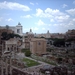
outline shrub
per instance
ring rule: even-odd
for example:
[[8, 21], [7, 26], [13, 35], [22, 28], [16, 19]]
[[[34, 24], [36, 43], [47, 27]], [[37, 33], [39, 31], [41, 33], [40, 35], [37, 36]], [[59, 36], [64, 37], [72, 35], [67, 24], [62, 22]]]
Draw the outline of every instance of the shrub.
[[31, 53], [30, 50], [26, 50], [25, 52], [25, 56], [29, 57], [30, 55], [31, 57]]
[[62, 58], [60, 57], [58, 58], [57, 59], [58, 63], [61, 63], [62, 62]]
[[25, 52], [27, 51], [25, 50], [29, 50], [24, 48], [20, 51]]

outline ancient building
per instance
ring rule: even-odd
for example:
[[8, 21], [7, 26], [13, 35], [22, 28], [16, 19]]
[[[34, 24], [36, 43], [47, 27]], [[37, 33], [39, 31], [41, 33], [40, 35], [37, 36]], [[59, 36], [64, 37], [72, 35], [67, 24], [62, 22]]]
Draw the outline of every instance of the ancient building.
[[41, 55], [46, 53], [46, 40], [42, 38], [32, 38], [30, 42], [30, 49], [31, 53]]

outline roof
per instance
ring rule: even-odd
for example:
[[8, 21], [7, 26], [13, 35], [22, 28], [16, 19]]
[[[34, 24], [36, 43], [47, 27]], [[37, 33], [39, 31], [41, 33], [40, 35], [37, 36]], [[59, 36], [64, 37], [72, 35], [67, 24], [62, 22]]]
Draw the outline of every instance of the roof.
[[22, 27], [21, 23], [19, 22], [17, 26], [21, 26]]
[[47, 41], [43, 38], [32, 38], [31, 41]]

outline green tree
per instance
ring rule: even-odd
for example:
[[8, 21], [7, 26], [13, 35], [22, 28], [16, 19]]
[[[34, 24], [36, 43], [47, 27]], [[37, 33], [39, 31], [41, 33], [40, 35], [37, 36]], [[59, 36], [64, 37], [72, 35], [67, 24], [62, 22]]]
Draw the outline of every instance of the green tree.
[[41, 38], [46, 38], [43, 36], [41, 36]]
[[7, 36], [8, 36], [7, 32], [4, 32], [1, 34], [2, 38], [0, 39], [4, 40], [7, 40]]
[[23, 38], [21, 36], [17, 34], [11, 33], [8, 34], [7, 32], [4, 32], [0, 35], [2, 36], [2, 40], [10, 40], [8, 39], [16, 37]]
[[30, 50], [26, 50], [25, 55], [26, 56], [28, 57], [32, 55], [31, 54]]
[[19, 35], [17, 34], [14, 34], [14, 38], [15, 37], [23, 38]]
[[65, 46], [65, 39], [55, 39], [53, 45], [54, 43], [54, 46], [60, 47], [61, 46]]
[[57, 57], [57, 62], [60, 63], [62, 62], [62, 58], [60, 56], [58, 59]]
[[9, 29], [9, 27], [10, 26], [6, 25], [6, 29]]

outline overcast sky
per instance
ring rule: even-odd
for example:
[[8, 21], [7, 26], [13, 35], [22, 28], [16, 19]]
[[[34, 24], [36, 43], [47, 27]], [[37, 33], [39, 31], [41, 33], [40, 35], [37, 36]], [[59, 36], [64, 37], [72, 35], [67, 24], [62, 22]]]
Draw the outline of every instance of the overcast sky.
[[49, 30], [50, 33], [63, 33], [67, 31], [69, 29], [75, 29], [75, 0], [9, 0], [3, 1], [5, 0], [0, 0], [0, 26], [4, 26], [7, 25], [12, 26], [16, 26], [18, 23], [19, 22], [22, 24], [23, 28], [23, 32], [26, 32], [30, 30], [30, 27], [34, 33], [45, 33]]

